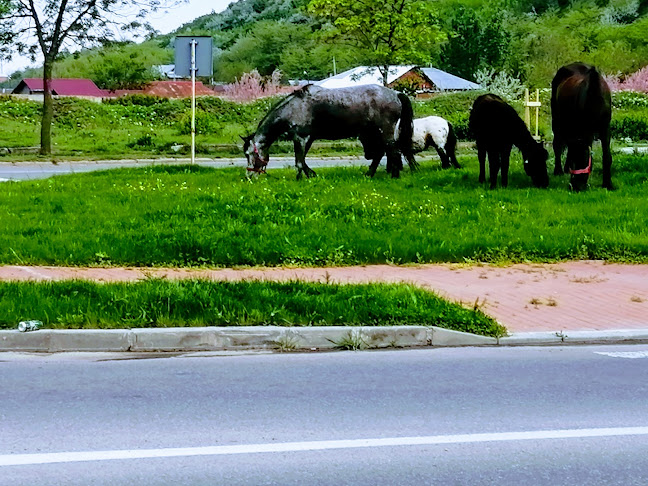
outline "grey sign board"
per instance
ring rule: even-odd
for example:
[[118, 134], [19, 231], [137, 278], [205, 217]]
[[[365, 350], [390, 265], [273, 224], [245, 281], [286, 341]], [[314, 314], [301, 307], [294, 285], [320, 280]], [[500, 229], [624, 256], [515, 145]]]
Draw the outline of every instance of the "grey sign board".
[[212, 36], [176, 36], [175, 41], [175, 75], [188, 78], [191, 77], [191, 45], [192, 41], [196, 41], [196, 53], [195, 64], [197, 77], [205, 77], [213, 75]]

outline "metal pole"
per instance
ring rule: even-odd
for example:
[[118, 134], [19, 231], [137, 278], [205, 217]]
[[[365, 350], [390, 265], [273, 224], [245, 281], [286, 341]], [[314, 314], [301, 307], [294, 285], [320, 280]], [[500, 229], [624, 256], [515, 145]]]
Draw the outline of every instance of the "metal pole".
[[196, 64], [196, 46], [197, 42], [192, 38], [191, 45], [191, 66], [192, 88], [192, 102], [191, 109], [192, 107], [191, 130], [191, 165], [195, 164], [195, 117], [196, 113], [195, 90]]

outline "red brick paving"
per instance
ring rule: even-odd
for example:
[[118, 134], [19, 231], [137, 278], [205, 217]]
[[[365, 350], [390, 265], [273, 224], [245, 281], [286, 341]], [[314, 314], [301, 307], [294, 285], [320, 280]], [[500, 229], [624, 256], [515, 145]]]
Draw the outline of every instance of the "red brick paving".
[[147, 268], [100, 268], [0, 266], [0, 280], [53, 280], [79, 278], [101, 281], [132, 281], [150, 277], [183, 278], [207, 278], [215, 280], [231, 280], [252, 279], [281, 280], [298, 279], [323, 282], [356, 283], [372, 281], [409, 282], [434, 291], [440, 295], [470, 307], [476, 304], [485, 312], [506, 326], [510, 332], [639, 329], [648, 328], [648, 265], [611, 264], [600, 261], [579, 261], [553, 264], [519, 264], [502, 267], [487, 265], [456, 265], [450, 264], [403, 266], [377, 265], [352, 267], [316, 268], [223, 269], [207, 270]]

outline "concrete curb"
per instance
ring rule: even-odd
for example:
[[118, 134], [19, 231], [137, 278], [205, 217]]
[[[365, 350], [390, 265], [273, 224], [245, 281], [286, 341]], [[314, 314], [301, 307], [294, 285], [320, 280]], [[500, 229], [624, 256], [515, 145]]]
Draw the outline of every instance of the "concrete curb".
[[255, 349], [288, 351], [294, 350], [371, 349], [390, 348], [480, 346], [527, 346], [544, 345], [648, 343], [648, 329], [642, 330], [547, 332], [518, 333], [499, 339], [443, 329], [438, 327], [413, 326], [359, 327], [303, 327], [250, 326], [241, 328], [219, 327], [113, 330], [41, 330], [23, 333], [16, 330], [0, 331], [0, 352], [172, 352], [251, 350]]
[[16, 330], [0, 331], [0, 352], [14, 351], [35, 352], [88, 352], [207, 351], [260, 349], [271, 350], [328, 350], [345, 347], [360, 349], [374, 349], [396, 347], [457, 346], [492, 345], [497, 344], [497, 339], [433, 327], [418, 326], [360, 327], [303, 327], [251, 326], [247, 327], [217, 327], [111, 330], [54, 330], [42, 329], [37, 331], [22, 333]]

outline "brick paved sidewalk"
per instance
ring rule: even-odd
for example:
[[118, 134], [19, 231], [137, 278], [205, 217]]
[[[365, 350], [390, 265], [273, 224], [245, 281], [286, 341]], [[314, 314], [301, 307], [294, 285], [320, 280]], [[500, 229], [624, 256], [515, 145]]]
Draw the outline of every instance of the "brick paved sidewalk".
[[504, 267], [485, 265], [454, 265], [450, 264], [405, 266], [380, 265], [331, 268], [292, 268], [199, 270], [140, 268], [87, 268], [0, 266], [0, 280], [52, 280], [78, 278], [102, 281], [132, 281], [149, 277], [184, 278], [198, 277], [219, 280], [263, 279], [270, 280], [299, 279], [324, 282], [355, 283], [374, 281], [397, 282], [410, 282], [432, 290], [442, 296], [470, 307], [477, 304], [485, 312], [506, 326], [510, 332], [639, 329], [648, 328], [648, 265], [609, 264], [598, 261], [580, 261], [554, 264], [520, 264]]

